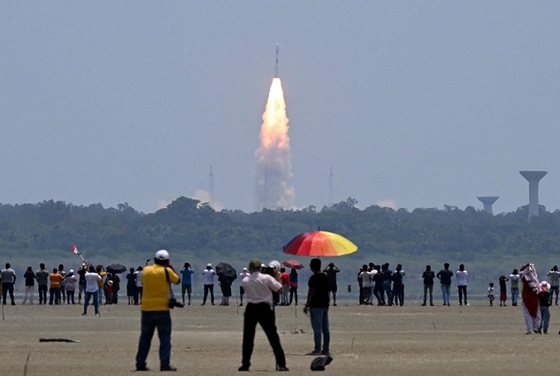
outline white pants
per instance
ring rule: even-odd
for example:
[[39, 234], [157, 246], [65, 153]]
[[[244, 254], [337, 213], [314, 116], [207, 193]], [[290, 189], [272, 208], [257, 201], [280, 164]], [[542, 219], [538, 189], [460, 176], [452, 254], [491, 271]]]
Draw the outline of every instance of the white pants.
[[535, 317], [531, 316], [523, 301], [522, 302], [522, 306], [526, 324], [527, 329], [527, 333], [530, 333], [539, 329], [541, 325], [541, 314], [540, 309], [541, 308], [537, 309], [537, 316]]
[[25, 304], [27, 300], [27, 299], [29, 295], [30, 300], [30, 304], [33, 304], [34, 290], [34, 286], [26, 286], [25, 288], [25, 292], [24, 299], [22, 304]]

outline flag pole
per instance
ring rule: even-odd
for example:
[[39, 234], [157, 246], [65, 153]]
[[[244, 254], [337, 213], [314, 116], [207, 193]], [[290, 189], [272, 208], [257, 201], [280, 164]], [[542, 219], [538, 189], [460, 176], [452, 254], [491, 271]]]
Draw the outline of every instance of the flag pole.
[[83, 262], [83, 263], [87, 264], [87, 261], [83, 258], [82, 254], [78, 251], [77, 247], [73, 244], [72, 245], [72, 252], [77, 255], [80, 256], [80, 257]]

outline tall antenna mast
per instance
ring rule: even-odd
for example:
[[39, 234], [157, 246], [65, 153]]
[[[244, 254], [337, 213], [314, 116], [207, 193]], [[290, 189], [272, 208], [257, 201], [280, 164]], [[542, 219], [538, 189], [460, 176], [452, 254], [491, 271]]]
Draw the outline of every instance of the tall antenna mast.
[[210, 165], [209, 182], [209, 189], [210, 199], [210, 203], [209, 203], [212, 208], [214, 208], [214, 181], [213, 174], [212, 165]]
[[274, 76], [275, 78], [279, 77], [279, 46], [280, 45], [276, 44], [276, 59], [275, 63]]
[[329, 185], [329, 190], [328, 205], [329, 207], [333, 205], [333, 177], [332, 166], [330, 166]]
[[265, 209], [269, 206], [268, 199], [269, 199], [268, 194], [269, 193], [268, 190], [269, 189], [268, 184], [269, 184], [268, 179], [268, 169], [267, 165], [265, 165], [264, 174], [264, 184], [263, 189], [262, 208], [260, 209]]

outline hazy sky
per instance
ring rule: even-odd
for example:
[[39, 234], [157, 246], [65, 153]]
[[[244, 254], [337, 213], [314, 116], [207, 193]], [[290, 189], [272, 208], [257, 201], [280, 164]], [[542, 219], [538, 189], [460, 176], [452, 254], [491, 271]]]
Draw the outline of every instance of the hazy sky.
[[296, 207], [325, 206], [329, 197], [329, 168], [333, 168], [333, 202], [355, 197], [361, 208], [389, 200], [404, 208], [456, 206], [483, 208], [476, 196], [490, 195], [501, 196], [494, 206], [495, 212], [512, 211], [528, 202], [528, 185], [518, 170], [549, 170], [540, 187], [540, 203], [550, 210], [560, 209], [560, 38], [560, 6], [554, 1], [219, 1], [106, 1], [86, 2], [58, 1], [1, 1], [0, 6], [0, 203], [33, 203], [51, 199], [86, 205], [99, 202], [107, 207], [126, 202], [137, 209], [148, 213], [180, 196], [193, 197], [198, 190], [209, 190], [209, 170], [213, 166], [215, 200], [227, 208], [254, 211], [254, 177], [261, 119], [274, 70], [275, 44], [280, 43], [280, 71], [287, 104]]

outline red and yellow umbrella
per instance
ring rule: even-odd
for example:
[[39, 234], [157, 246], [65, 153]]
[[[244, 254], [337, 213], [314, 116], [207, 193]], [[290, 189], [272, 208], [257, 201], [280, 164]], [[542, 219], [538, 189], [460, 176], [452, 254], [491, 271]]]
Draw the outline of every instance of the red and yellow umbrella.
[[349, 240], [342, 236], [337, 234], [325, 231], [316, 231], [314, 232], [302, 233], [290, 241], [284, 248], [284, 253], [302, 256], [326, 257], [347, 255], [356, 251], [358, 247]]

